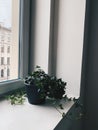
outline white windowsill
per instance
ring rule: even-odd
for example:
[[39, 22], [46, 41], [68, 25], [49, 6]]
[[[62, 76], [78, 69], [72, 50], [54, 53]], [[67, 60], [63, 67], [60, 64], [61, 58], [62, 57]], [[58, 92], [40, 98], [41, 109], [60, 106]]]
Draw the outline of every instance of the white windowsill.
[[[47, 102], [45, 104], [41, 105], [32, 105], [28, 103], [28, 101], [25, 102], [24, 105], [11, 105], [9, 101], [5, 100], [1, 101], [0, 102], [0, 130], [53, 130], [62, 118], [61, 114], [55, 109], [51, 103]], [[67, 102], [65, 105], [64, 110], [63, 110], [65, 113], [70, 109], [73, 104], [73, 102]]]

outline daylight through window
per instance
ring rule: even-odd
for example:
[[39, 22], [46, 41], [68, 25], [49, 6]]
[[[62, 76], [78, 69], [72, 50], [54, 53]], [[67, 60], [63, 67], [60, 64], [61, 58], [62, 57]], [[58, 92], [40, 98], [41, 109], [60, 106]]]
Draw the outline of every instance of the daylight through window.
[[18, 75], [19, 65], [18, 60], [19, 62], [19, 0], [0, 0], [0, 63], [1, 61], [0, 67], [0, 71], [1, 73], [0, 78], [0, 82], [9, 80], [18, 79]]

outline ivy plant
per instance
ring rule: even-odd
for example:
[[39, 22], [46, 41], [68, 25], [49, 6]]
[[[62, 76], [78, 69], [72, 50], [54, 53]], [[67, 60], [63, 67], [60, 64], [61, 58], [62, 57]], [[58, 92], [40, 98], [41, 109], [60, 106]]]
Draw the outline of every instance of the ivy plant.
[[6, 96], [6, 99], [10, 101], [11, 103], [11, 105], [19, 105], [24, 104], [24, 102], [26, 99], [26, 92], [23, 90], [19, 90], [14, 92], [13, 93]]

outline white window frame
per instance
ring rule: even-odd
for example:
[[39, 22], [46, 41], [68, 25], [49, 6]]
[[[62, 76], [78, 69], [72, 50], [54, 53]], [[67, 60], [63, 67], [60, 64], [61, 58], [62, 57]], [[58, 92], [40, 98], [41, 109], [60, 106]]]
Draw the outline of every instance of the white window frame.
[[20, 88], [24, 87], [23, 78], [28, 74], [29, 62], [29, 32], [28, 34], [29, 30], [29, 26], [30, 10], [30, 0], [20, 0], [20, 14], [19, 29], [20, 30], [19, 33], [20, 33], [19, 36], [19, 44], [20, 42], [19, 47], [20, 51], [19, 58], [19, 79], [6, 81], [5, 82], [1, 82], [0, 85], [0, 95], [1, 95], [10, 91]]

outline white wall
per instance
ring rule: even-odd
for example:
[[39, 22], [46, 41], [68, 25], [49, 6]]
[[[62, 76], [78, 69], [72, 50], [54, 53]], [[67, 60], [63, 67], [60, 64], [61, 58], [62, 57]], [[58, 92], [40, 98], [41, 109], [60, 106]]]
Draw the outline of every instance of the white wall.
[[62, 77], [63, 79], [63, 80], [67, 81], [67, 92], [69, 96], [79, 96], [80, 90], [81, 69], [82, 57], [83, 39], [84, 26], [85, 10], [85, 0], [59, 0], [59, 13], [58, 30], [57, 47], [57, 69], [56, 67], [57, 75], [58, 77]]
[[34, 61], [34, 66], [36, 65], [40, 65], [47, 73], [48, 69], [48, 61], [49, 45], [49, 33], [50, 17], [50, 0], [36, 0], [36, 4], [34, 5], [36, 5], [35, 9], [36, 7], [35, 11], [36, 9], [35, 13], [36, 17], [35, 18], [35, 36], [34, 40], [35, 38], [33, 45], [34, 43], [34, 59], [33, 63]]
[[[57, 56], [56, 65], [54, 69], [56, 68], [56, 73], [58, 77], [63, 78], [63, 80], [67, 82], [67, 94], [70, 96], [79, 96], [80, 89], [81, 69], [82, 58], [83, 38], [84, 26], [85, 6], [85, 1], [87, 0], [55, 0], [55, 2], [59, 2], [59, 4], [55, 3], [55, 6], [59, 6], [60, 7], [56, 7], [55, 14], [56, 15], [58, 15], [53, 18], [55, 18], [54, 29], [54, 41], [56, 46], [57, 44]], [[36, 2], [34, 9], [35, 7], [35, 9], [33, 21], [35, 21], [34, 24], [34, 26], [32, 26], [32, 31], [34, 31], [32, 34], [33, 40], [31, 40], [33, 47], [32, 45], [32, 50], [35, 52], [31, 52], [31, 59], [34, 54], [33, 64], [32, 62], [31, 67], [36, 65], [40, 65], [46, 72], [48, 71], [48, 67], [49, 49], [49, 35], [50, 15], [50, 1], [52, 0], [35, 0]], [[54, 64], [54, 61], [51, 63]]]

